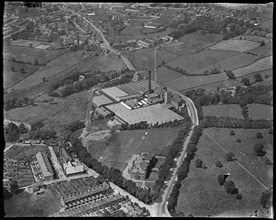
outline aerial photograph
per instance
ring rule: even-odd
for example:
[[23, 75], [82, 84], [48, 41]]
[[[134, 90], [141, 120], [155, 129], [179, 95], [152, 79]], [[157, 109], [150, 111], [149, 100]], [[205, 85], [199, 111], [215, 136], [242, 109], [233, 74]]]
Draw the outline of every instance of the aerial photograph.
[[274, 3], [161, 3], [55, 2], [41, 2], [5, 1], [3, 5], [3, 137], [4, 141], [3, 164], [3, 217], [212, 217], [274, 218], [273, 201], [273, 54], [272, 43]]

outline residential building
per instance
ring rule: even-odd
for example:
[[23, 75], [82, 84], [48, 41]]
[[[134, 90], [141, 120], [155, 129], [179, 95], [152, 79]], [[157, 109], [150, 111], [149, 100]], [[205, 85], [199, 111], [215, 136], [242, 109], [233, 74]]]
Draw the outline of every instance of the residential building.
[[140, 40], [138, 40], [137, 44], [142, 47], [145, 47], [146, 48], [150, 46], [150, 44], [144, 41]]
[[40, 152], [36, 154], [36, 158], [39, 164], [39, 166], [41, 170], [44, 180], [49, 180], [53, 179], [54, 175], [52, 168], [50, 164], [49, 160], [44, 152]]
[[152, 164], [153, 160], [156, 157], [152, 154], [148, 153], [141, 153], [133, 162], [132, 167], [128, 170], [131, 175], [131, 178], [140, 180], [144, 180], [149, 177], [150, 171], [150, 165]]
[[70, 162], [72, 161], [69, 161], [63, 164], [63, 168], [65, 172], [66, 176], [77, 174], [84, 173], [84, 166], [80, 163], [79, 163], [76, 161]]

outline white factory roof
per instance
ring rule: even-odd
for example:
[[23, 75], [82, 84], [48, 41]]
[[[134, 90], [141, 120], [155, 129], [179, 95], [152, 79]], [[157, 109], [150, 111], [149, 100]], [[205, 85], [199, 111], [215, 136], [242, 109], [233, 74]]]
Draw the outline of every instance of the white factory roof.
[[120, 89], [116, 87], [110, 87], [108, 88], [102, 90], [102, 91], [109, 96], [115, 100], [119, 101], [121, 96], [125, 96], [129, 95]]
[[177, 120], [181, 120], [184, 118], [160, 104], [157, 104], [130, 110], [120, 103], [110, 105], [106, 107], [113, 112], [120, 118], [126, 122], [130, 124], [138, 123], [142, 121], [146, 121], [150, 124], [162, 123]]
[[36, 158], [38, 162], [41, 169], [42, 173], [44, 177], [53, 176], [53, 171], [51, 167], [48, 159], [45, 154], [45, 153], [40, 152], [36, 154]]

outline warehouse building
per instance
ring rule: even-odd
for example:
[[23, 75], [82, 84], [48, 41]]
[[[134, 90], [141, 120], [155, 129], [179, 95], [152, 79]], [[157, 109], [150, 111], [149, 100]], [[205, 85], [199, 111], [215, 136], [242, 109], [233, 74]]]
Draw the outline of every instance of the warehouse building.
[[48, 158], [47, 157], [45, 153], [41, 152], [40, 152], [36, 154], [36, 158], [39, 164], [44, 180], [49, 180], [53, 179], [54, 174]]
[[101, 96], [94, 96], [93, 99], [93, 104], [96, 108], [110, 104], [114, 103], [113, 102], [112, 100], [108, 98], [104, 95], [99, 95]]

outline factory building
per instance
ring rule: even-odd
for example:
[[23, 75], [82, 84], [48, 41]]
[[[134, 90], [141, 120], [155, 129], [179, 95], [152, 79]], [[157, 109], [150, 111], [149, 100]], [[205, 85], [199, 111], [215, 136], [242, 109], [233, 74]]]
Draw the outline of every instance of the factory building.
[[36, 158], [39, 164], [44, 180], [49, 180], [53, 179], [54, 175], [53, 171], [48, 158], [47, 157], [45, 153], [41, 152], [40, 152], [36, 154]]

